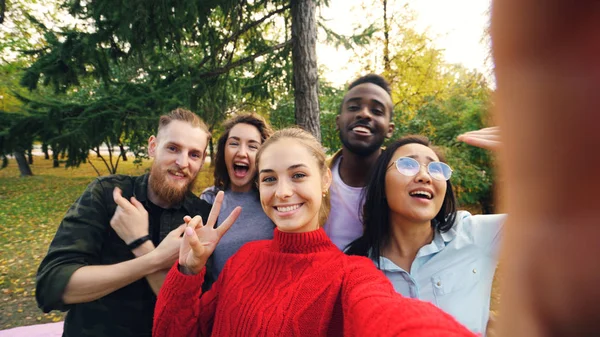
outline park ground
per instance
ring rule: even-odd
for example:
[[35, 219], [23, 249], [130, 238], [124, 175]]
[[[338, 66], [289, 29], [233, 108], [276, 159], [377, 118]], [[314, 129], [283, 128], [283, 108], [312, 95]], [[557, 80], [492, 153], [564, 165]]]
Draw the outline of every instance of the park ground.
[[[89, 164], [84, 164], [78, 168], [52, 168], [52, 162], [36, 156], [32, 168], [34, 176], [21, 178], [16, 163], [12, 159], [7, 168], [0, 170], [0, 330], [20, 326], [61, 321], [65, 314], [54, 310], [46, 315], [38, 308], [35, 299], [35, 276], [38, 265], [44, 256], [62, 218], [69, 207], [97, 175]], [[149, 168], [149, 162], [145, 162], [140, 166], [135, 165], [130, 161], [120, 163], [119, 173], [135, 175], [144, 174]], [[212, 170], [207, 167], [202, 170], [194, 192], [199, 193], [203, 188], [212, 185]], [[494, 290], [492, 296], [492, 310], [496, 312], [500, 296], [498, 291]], [[96, 167], [104, 166], [100, 161], [93, 161]]]

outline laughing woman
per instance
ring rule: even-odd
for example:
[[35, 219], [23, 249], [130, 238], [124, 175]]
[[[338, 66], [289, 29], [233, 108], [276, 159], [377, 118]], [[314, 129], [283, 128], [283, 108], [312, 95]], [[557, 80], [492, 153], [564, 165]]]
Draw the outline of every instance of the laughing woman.
[[175, 336], [400, 336], [406, 337], [427, 336], [474, 336], [450, 316], [428, 303], [405, 298], [395, 292], [391, 284], [368, 258], [344, 255], [331, 241], [322, 228], [327, 213], [323, 198], [331, 184], [331, 172], [327, 166], [325, 154], [317, 140], [309, 133], [300, 129], [285, 129], [277, 132], [263, 144], [257, 156], [259, 189], [261, 204], [265, 212], [277, 226], [272, 240], [257, 241], [246, 244], [227, 262], [221, 274], [211, 290], [203, 293], [201, 289], [206, 262], [219, 239], [234, 221], [238, 208], [215, 230], [212, 225], [219, 211], [222, 192], [218, 193], [207, 224], [203, 227], [200, 217], [185, 219], [188, 223], [180, 249], [179, 260], [169, 272], [159, 294], [156, 306], [153, 331], [154, 337]]
[[[419, 136], [408, 136], [391, 143], [376, 162], [364, 194], [363, 220], [365, 227], [363, 236], [352, 242], [346, 250], [346, 254], [370, 257], [392, 282], [396, 291], [407, 297], [419, 299], [433, 303], [451, 315], [474, 332], [484, 334], [489, 316], [490, 298], [493, 277], [498, 260], [499, 243], [505, 215], [472, 215], [465, 211], [458, 211], [450, 179], [452, 171], [438, 151], [432, 146], [427, 138]], [[494, 139], [498, 129], [487, 129]], [[482, 147], [492, 148], [496, 145], [478, 144]]]
[[[263, 142], [271, 136], [272, 130], [265, 120], [259, 114], [249, 113], [233, 116], [223, 123], [224, 130], [217, 144], [217, 152], [215, 158], [214, 186], [208, 188], [201, 194], [201, 199], [213, 204], [218, 191], [224, 191], [224, 198], [221, 207], [223, 214], [228, 214], [236, 207], [241, 205], [242, 211], [237, 225], [223, 237], [211, 257], [208, 267], [208, 273], [205, 288], [208, 289], [221, 272], [226, 261], [244, 244], [251, 241], [269, 239], [273, 237], [274, 225], [262, 210], [255, 181], [257, 172], [255, 159], [258, 151]], [[220, 218], [216, 221], [219, 227], [224, 219]]]

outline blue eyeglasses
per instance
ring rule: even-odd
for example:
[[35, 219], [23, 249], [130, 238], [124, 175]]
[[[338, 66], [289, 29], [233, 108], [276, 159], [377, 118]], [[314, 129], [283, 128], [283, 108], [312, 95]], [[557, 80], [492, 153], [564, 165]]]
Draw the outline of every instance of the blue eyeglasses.
[[[446, 181], [450, 179], [453, 171], [447, 164], [440, 162], [433, 161], [426, 165], [429, 175], [434, 179], [442, 181]], [[420, 170], [421, 164], [416, 160], [412, 158], [408, 157], [399, 157], [395, 162], [396, 167], [399, 172], [404, 175], [411, 177], [416, 175]]]

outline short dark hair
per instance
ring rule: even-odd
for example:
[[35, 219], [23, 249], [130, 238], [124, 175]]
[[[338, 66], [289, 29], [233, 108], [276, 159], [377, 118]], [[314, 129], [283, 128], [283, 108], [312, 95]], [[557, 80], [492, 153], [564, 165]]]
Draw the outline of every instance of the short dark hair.
[[348, 91], [355, 87], [361, 84], [367, 83], [371, 83], [376, 85], [382, 88], [391, 96], [391, 88], [389, 82], [385, 78], [380, 75], [376, 74], [367, 74], [355, 80], [348, 86]]
[[[376, 74], [367, 74], [356, 79], [349, 84], [347, 91], [349, 91], [355, 87], [362, 84], [368, 83], [376, 85], [380, 87], [385, 90], [389, 96], [391, 101], [391, 87], [389, 83], [383, 76]], [[393, 105], [389, 107], [390, 109], [390, 122], [393, 117], [393, 111], [394, 107]], [[343, 106], [343, 99], [340, 105], [339, 113], [341, 113]]]
[[[387, 243], [390, 238], [390, 208], [386, 196], [385, 177], [391, 160], [397, 149], [408, 144], [420, 144], [431, 148], [443, 163], [445, 159], [440, 151], [432, 145], [427, 137], [413, 135], [400, 138], [389, 145], [379, 157], [370, 174], [367, 186], [363, 190], [361, 198], [364, 202], [362, 213], [364, 232], [362, 236], [348, 245], [347, 254], [367, 256], [371, 250], [371, 256], [379, 267], [379, 258], [381, 254], [381, 250]], [[456, 219], [457, 205], [450, 180], [448, 179], [446, 192], [442, 206], [430, 224], [435, 231], [446, 232], [452, 228]]]
[[[225, 190], [229, 188], [231, 183], [225, 161], [225, 146], [231, 130], [236, 124], [248, 124], [254, 126], [259, 131], [261, 138], [261, 144], [265, 142], [273, 133], [272, 129], [263, 117], [255, 113], [241, 113], [230, 118], [223, 122], [222, 127], [223, 125], [224, 130], [217, 143], [217, 149], [215, 157], [214, 180], [214, 186], [221, 190]], [[252, 184], [253, 188], [256, 188], [256, 184]]]

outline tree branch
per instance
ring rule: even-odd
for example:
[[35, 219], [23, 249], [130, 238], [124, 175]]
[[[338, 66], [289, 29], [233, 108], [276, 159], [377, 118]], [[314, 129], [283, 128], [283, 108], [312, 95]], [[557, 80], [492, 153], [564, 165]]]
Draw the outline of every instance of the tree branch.
[[98, 170], [92, 162], [92, 161], [88, 156], [88, 162], [92, 167], [100, 178], [101, 175], [100, 172]]
[[[249, 30], [259, 25], [271, 17], [275, 15], [283, 12], [291, 7], [291, 5], [287, 5], [266, 15], [260, 19], [256, 21], [250, 23], [245, 26], [227, 38], [222, 41], [222, 43], [214, 50], [219, 50], [226, 46], [229, 42], [237, 40], [237, 38]], [[199, 69], [203, 67], [211, 58], [210, 54], [207, 54], [200, 62], [197, 68]]]
[[101, 154], [100, 151], [99, 146], [94, 149], [94, 152], [96, 152], [98, 158], [100, 158], [104, 163], [108, 171], [110, 172], [110, 167], [106, 160], [105, 159]]
[[255, 59], [270, 52], [280, 49], [290, 44], [291, 44], [292, 40], [288, 40], [288, 41], [281, 43], [249, 56], [228, 64], [222, 67], [214, 69], [210, 71], [198, 74], [198, 77], [205, 78], [217, 76], [221, 74], [225, 73], [234, 68], [254, 60]]

